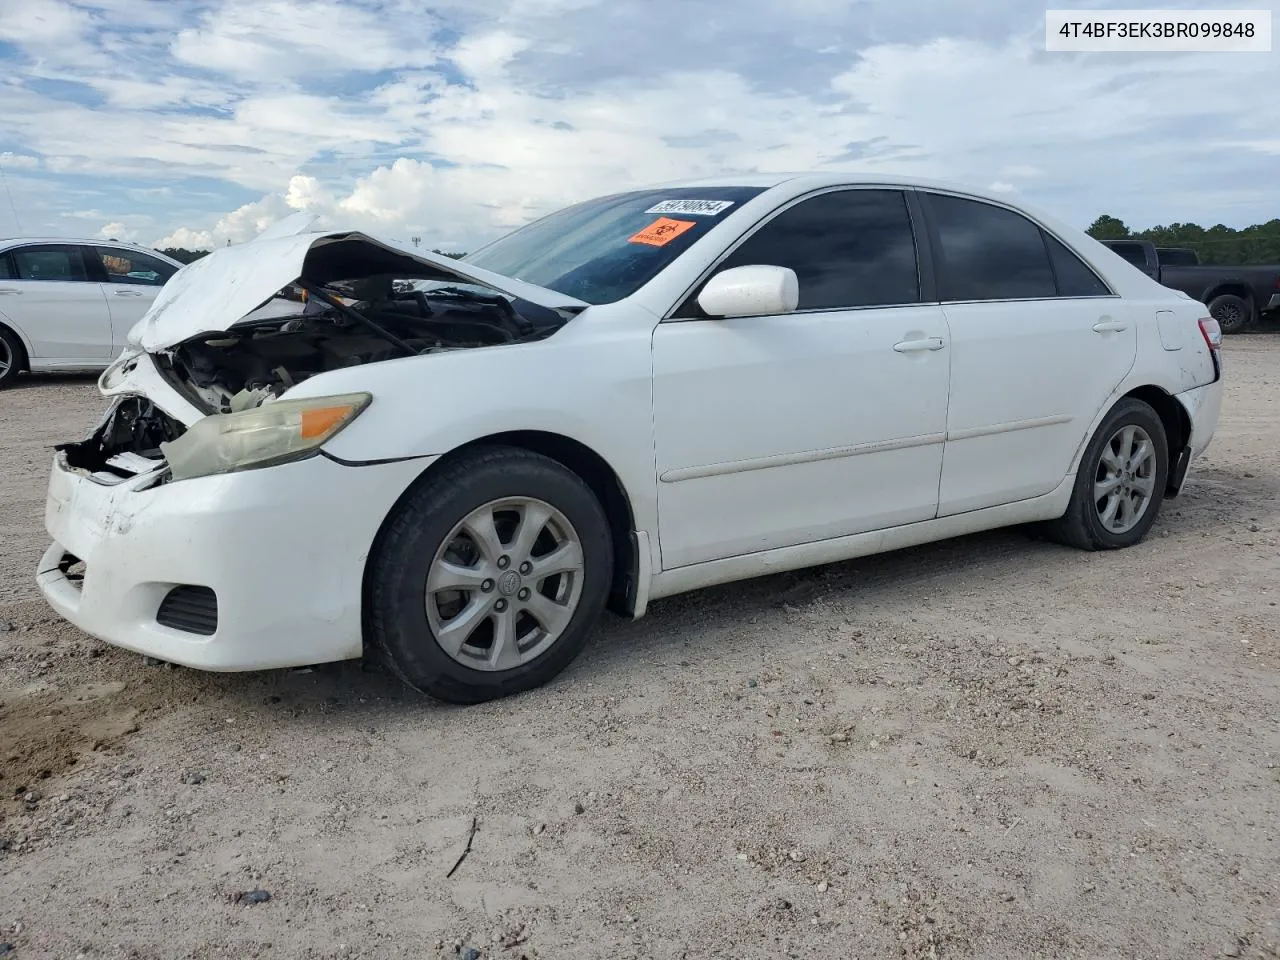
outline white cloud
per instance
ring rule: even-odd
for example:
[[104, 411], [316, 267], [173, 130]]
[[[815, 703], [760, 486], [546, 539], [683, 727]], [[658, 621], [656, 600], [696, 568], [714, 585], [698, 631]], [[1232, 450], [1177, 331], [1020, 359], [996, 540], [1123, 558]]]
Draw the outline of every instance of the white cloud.
[[0, 40], [34, 46], [52, 45], [78, 40], [91, 22], [90, 16], [83, 10], [55, 0], [23, 0], [23, 2], [0, 6]]
[[291, 178], [284, 196], [285, 203], [294, 211], [303, 211], [315, 209], [325, 209], [331, 206], [333, 202], [330, 194], [315, 177], [298, 175]]
[[236, 77], [260, 80], [265, 77], [327, 77], [346, 70], [373, 71], [426, 66], [436, 59], [430, 37], [435, 21], [429, 11], [420, 7], [380, 12], [331, 0], [231, 0], [203, 14], [199, 25], [179, 32], [171, 48], [175, 58], [184, 63]]
[[95, 238], [104, 240], [137, 241], [137, 232], [128, 227], [122, 222], [115, 221], [106, 224], [97, 231]]
[[988, 190], [995, 193], [1016, 193], [1018, 189], [1014, 184], [1002, 181], [995, 181], [988, 185]]
[[[1270, 92], [1280, 86], [1280, 66], [1274, 57], [1126, 57], [1044, 54], [1040, 20], [1005, 0], [970, 20], [930, 0], [935, 17], [909, 17], [891, 0], [804, 0], [784, 9], [749, 0], [727, 12], [701, 0], [687, 0], [690, 16], [706, 14], [705, 40], [719, 52], [713, 61], [678, 50], [681, 8], [655, 0], [643, 10], [595, 0], [444, 0], [425, 15], [416, 0], [177, 0], [134, 6], [136, 0], [0, 0], [0, 37], [23, 51], [0, 87], [6, 149], [49, 187], [24, 194], [52, 223], [70, 204], [67, 185], [104, 184], [74, 206], [102, 208], [101, 217], [185, 247], [239, 242], [292, 210], [316, 211], [330, 223], [424, 238], [433, 246], [468, 246], [557, 206], [610, 190], [688, 176], [757, 170], [854, 168], [991, 184], [1077, 220], [1107, 210], [1136, 223], [1181, 219], [1248, 221], [1268, 217], [1276, 142]], [[104, 99], [50, 92], [31, 78], [83, 84]], [[939, 36], [964, 21], [966, 38]]]
[[246, 204], [219, 218], [213, 227], [207, 230], [194, 230], [184, 227], [179, 228], [157, 242], [156, 247], [178, 247], [190, 249], [208, 249], [250, 240], [273, 223], [292, 212], [282, 195], [270, 194], [257, 201]]
[[40, 165], [40, 161], [38, 157], [10, 152], [0, 153], [0, 167], [7, 169], [37, 169]]

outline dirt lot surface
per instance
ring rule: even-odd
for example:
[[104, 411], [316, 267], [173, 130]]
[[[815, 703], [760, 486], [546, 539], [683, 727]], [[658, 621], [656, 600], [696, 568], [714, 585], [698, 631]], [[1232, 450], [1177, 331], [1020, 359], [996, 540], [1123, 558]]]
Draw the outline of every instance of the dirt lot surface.
[[748, 958], [811, 957], [1154, 958], [1280, 956], [1280, 507], [1280, 335], [1228, 337], [1229, 391], [1218, 436], [1183, 497], [1168, 504], [1147, 542], [1124, 553], [1086, 555], [1007, 531], [661, 601], [642, 622], [609, 621], [577, 664], [551, 686], [501, 703], [460, 710], [426, 702], [356, 663], [303, 672], [218, 676], [159, 666], [94, 641], [59, 621], [38, 599], [31, 572], [46, 543], [41, 520], [50, 444], [79, 437], [104, 406], [89, 379], [35, 379], [1, 395], [0, 563], [0, 938], [18, 958]]

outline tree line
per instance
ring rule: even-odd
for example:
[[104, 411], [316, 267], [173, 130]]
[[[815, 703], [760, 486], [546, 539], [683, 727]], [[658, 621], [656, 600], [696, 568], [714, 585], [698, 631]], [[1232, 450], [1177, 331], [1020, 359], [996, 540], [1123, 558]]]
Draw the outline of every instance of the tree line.
[[1103, 214], [1086, 231], [1097, 240], [1131, 239], [1148, 241], [1159, 247], [1176, 247], [1194, 250], [1202, 263], [1232, 265], [1280, 263], [1280, 218], [1238, 230], [1220, 224], [1207, 228], [1194, 223], [1174, 223], [1134, 231], [1118, 218]]

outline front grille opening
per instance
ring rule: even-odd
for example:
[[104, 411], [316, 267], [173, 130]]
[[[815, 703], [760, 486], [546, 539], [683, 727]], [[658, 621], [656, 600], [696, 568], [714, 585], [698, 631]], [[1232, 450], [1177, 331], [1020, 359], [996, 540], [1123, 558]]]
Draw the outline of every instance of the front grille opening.
[[77, 589], [82, 590], [86, 567], [86, 563], [70, 553], [64, 553], [59, 563], [59, 568], [71, 585]]
[[211, 588], [191, 585], [174, 586], [166, 595], [156, 613], [156, 620], [161, 626], [209, 637], [216, 632], [218, 619], [216, 594]]

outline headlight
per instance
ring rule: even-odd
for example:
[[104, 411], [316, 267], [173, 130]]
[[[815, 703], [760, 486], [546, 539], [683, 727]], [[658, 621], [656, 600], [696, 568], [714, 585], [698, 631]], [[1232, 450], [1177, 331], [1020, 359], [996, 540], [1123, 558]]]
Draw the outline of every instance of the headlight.
[[332, 396], [270, 402], [253, 409], [229, 414], [214, 414], [196, 422], [177, 440], [159, 445], [167, 460], [174, 480], [178, 480], [268, 466], [301, 459], [311, 455], [355, 418], [372, 400], [368, 392]]

